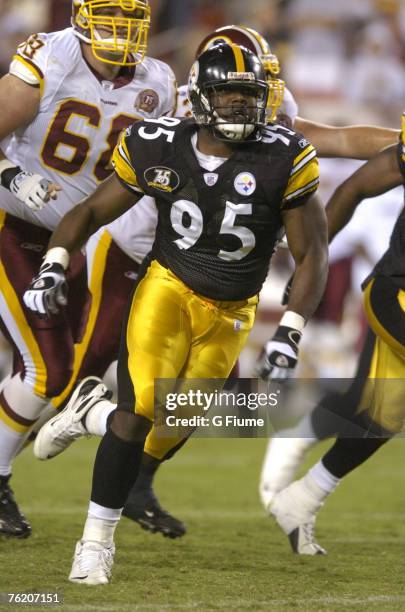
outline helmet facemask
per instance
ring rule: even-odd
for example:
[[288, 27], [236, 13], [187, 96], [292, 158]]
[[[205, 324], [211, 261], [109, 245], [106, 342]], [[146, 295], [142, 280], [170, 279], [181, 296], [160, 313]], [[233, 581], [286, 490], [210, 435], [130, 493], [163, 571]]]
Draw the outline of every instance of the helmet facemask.
[[259, 56], [264, 68], [266, 74], [266, 78], [269, 88], [269, 92], [267, 106], [267, 119], [271, 122], [276, 120], [277, 113], [283, 101], [285, 88], [285, 81], [277, 77], [280, 72], [280, 67], [278, 59], [274, 54], [269, 53], [264, 55]]
[[129, 66], [138, 64], [142, 62], [146, 53], [148, 34], [150, 23], [150, 8], [147, 1], [139, 0], [73, 0], [73, 11], [72, 24], [76, 34], [80, 39], [91, 45], [95, 57], [101, 61], [116, 65]]
[[201, 88], [198, 107], [200, 112], [195, 116], [198, 123], [213, 130], [214, 135], [219, 139], [238, 143], [243, 142], [259, 141], [261, 137], [259, 128], [265, 126], [265, 117], [268, 89], [265, 83], [260, 83], [253, 81], [250, 85], [244, 81], [236, 81], [212, 83]]

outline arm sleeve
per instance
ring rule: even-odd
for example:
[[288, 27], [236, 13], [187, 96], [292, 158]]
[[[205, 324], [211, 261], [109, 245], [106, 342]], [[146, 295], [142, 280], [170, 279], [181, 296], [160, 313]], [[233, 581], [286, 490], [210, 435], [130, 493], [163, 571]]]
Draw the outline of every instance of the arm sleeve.
[[28, 40], [18, 46], [17, 50], [10, 63], [9, 73], [19, 78], [31, 86], [40, 88], [42, 94], [44, 83], [44, 76], [46, 69], [48, 58], [49, 49], [46, 43], [46, 34], [33, 34]]
[[283, 195], [282, 209], [285, 210], [297, 207], [305, 204], [310, 194], [316, 191], [319, 185], [319, 166], [316, 151], [312, 145], [308, 144], [303, 151], [295, 157], [287, 186]]
[[133, 167], [127, 144], [127, 139], [131, 133], [127, 130], [121, 138], [113, 153], [112, 162], [113, 167], [119, 179], [128, 190], [140, 194], [144, 194], [144, 192], [139, 185], [135, 169]]

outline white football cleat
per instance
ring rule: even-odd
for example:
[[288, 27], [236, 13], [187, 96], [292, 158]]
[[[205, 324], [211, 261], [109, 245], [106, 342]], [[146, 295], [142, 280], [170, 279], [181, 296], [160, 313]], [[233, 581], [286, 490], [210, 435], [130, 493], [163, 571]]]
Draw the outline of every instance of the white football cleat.
[[266, 511], [270, 512], [270, 506], [276, 493], [288, 486], [293, 480], [296, 472], [301, 464], [308, 449], [310, 448], [318, 441], [317, 438], [304, 438], [290, 437], [287, 430], [278, 433], [278, 435], [269, 440], [260, 478], [259, 491], [260, 498]]
[[75, 440], [89, 434], [81, 420], [94, 405], [101, 400], [110, 399], [112, 394], [98, 377], [90, 376], [81, 381], [77, 386], [65, 408], [59, 413], [43, 425], [36, 437], [34, 445], [34, 453], [37, 458], [43, 460], [52, 458], [64, 451]]
[[77, 542], [73, 559], [72, 569], [69, 575], [69, 581], [76, 583], [80, 583], [90, 585], [99, 585], [108, 584], [111, 574], [114, 559], [115, 547], [114, 543], [109, 548], [98, 542], [92, 541], [83, 541], [81, 540]]
[[303, 478], [294, 482], [274, 496], [270, 511], [283, 531], [288, 537], [294, 553], [302, 555], [324, 555], [327, 553], [315, 540], [314, 533], [316, 514], [324, 503], [319, 500], [325, 497], [325, 493], [311, 480], [311, 486], [308, 488], [308, 475]]

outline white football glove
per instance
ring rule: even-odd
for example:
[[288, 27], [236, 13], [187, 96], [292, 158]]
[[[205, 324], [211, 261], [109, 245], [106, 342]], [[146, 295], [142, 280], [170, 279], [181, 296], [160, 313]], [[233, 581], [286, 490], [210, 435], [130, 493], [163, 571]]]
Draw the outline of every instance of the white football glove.
[[33, 278], [28, 288], [25, 292], [23, 298], [25, 304], [28, 309], [43, 317], [50, 317], [51, 314], [55, 314], [59, 312], [61, 306], [67, 305], [67, 286], [64, 267], [61, 264], [48, 262], [42, 265], [37, 276]]
[[56, 199], [57, 195], [56, 190], [49, 191], [50, 181], [37, 174], [35, 174], [22, 170], [11, 180], [9, 188], [12, 193], [21, 201], [31, 209], [35, 211], [41, 210], [50, 199]]
[[273, 338], [267, 341], [257, 362], [255, 368], [255, 374], [264, 380], [279, 379], [285, 379], [291, 377], [296, 366], [298, 358], [298, 346], [302, 333], [296, 329], [280, 325], [277, 330]]

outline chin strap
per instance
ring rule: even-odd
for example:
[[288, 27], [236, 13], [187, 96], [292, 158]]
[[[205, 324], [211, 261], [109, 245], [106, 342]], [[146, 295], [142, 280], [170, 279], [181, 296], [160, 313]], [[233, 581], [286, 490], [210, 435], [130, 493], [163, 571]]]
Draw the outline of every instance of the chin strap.
[[251, 124], [233, 124], [228, 122], [221, 117], [215, 112], [213, 114], [215, 118], [215, 128], [228, 139], [235, 141], [244, 140], [254, 132], [256, 126]]

